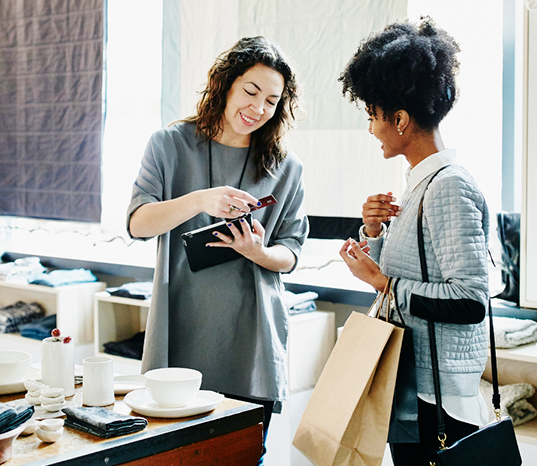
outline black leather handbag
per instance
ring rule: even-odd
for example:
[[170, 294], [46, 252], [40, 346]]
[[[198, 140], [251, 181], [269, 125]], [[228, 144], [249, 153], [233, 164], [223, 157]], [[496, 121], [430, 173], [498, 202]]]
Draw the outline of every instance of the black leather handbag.
[[429, 322], [429, 331], [431, 350], [431, 357], [436, 357], [433, 361], [433, 375], [435, 390], [438, 425], [438, 436], [440, 443], [440, 449], [431, 453], [431, 466], [520, 466], [522, 462], [511, 418], [507, 417], [500, 418], [501, 409], [497, 373], [497, 367], [493, 327], [492, 308], [489, 301], [489, 316], [491, 363], [493, 383], [493, 394], [492, 399], [497, 419], [473, 433], [457, 441], [449, 447], [445, 447], [446, 435], [444, 428], [443, 415], [440, 388], [440, 381], [434, 334], [434, 323]]
[[[447, 439], [445, 428], [442, 405], [439, 368], [436, 344], [435, 325], [433, 321], [428, 321], [428, 326], [437, 416], [438, 430], [438, 437], [440, 444], [440, 450], [431, 452], [430, 461], [430, 466], [520, 466], [522, 462], [512, 422], [509, 417], [501, 418], [500, 397], [498, 384], [496, 354], [492, 313], [492, 308], [489, 299], [489, 322], [491, 362], [493, 389], [492, 401], [495, 409], [496, 420], [473, 433], [457, 441], [448, 447], [445, 446]], [[421, 269], [423, 282], [429, 281], [425, 255], [422, 222], [424, 193], [418, 210], [418, 241]], [[434, 178], [435, 174], [429, 182]]]

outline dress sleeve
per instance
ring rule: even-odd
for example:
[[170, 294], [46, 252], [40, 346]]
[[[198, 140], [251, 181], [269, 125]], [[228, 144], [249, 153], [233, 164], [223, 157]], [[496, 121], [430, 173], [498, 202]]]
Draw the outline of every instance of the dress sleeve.
[[304, 200], [305, 193], [302, 172], [301, 164], [298, 171], [293, 175], [295, 180], [285, 199], [285, 205], [281, 212], [282, 218], [278, 225], [274, 230], [269, 240], [269, 246], [279, 244], [287, 247], [294, 254], [296, 259], [292, 270], [286, 273], [291, 273], [296, 267], [301, 250], [309, 232], [309, 225], [307, 217], [305, 213]]
[[[464, 324], [480, 322], [484, 318], [488, 295], [488, 273], [487, 250], [488, 212], [484, 198], [475, 185], [458, 176], [442, 178], [430, 185], [424, 200], [424, 234], [426, 238], [426, 247], [427, 265], [431, 282], [427, 283], [404, 279], [399, 280], [397, 291], [400, 304], [409, 305], [410, 312], [418, 317], [439, 322]], [[441, 281], [433, 279], [441, 275]]]
[[141, 163], [141, 167], [133, 186], [131, 201], [127, 210], [127, 232], [132, 239], [145, 241], [152, 238], [136, 238], [131, 235], [130, 230], [130, 221], [133, 213], [141, 206], [148, 203], [162, 201], [164, 194], [164, 171], [162, 166], [158, 163], [155, 150], [156, 146], [155, 135], [153, 135], [148, 143]]

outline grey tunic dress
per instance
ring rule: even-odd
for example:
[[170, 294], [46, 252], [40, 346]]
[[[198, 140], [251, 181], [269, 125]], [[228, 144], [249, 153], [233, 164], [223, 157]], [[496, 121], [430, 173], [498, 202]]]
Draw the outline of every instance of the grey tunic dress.
[[[151, 307], [148, 318], [141, 372], [160, 367], [187, 367], [199, 370], [203, 373], [202, 389], [267, 400], [282, 401], [287, 397], [287, 348], [288, 314], [281, 297], [283, 286], [280, 274], [265, 269], [242, 257], [236, 260], [191, 273], [181, 239], [182, 233], [213, 223], [209, 215], [202, 213], [159, 237]], [[195, 135], [195, 124], [181, 123], [154, 133], [149, 141], [133, 191], [127, 217], [127, 229], [133, 212], [143, 204], [172, 199], [210, 186], [208, 144]], [[267, 177], [254, 184], [254, 167], [250, 156], [240, 188], [258, 198], [273, 194], [279, 203], [251, 213], [266, 229], [265, 242], [268, 246], [280, 244], [290, 249], [297, 258], [308, 232], [308, 224], [304, 209], [304, 193], [301, 161], [290, 152], [274, 177]], [[237, 186], [248, 149], [228, 147], [212, 141], [212, 186]]]

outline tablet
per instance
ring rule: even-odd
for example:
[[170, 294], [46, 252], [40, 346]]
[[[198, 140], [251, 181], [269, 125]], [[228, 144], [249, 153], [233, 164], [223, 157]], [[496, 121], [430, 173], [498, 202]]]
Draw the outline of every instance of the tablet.
[[213, 224], [188, 232], [182, 234], [182, 238], [190, 268], [194, 272], [213, 266], [234, 260], [243, 256], [231, 248], [206, 247], [207, 243], [222, 241], [213, 234], [214, 230], [231, 237], [232, 235], [227, 224], [232, 222], [242, 233], [242, 226], [241, 219], [245, 219], [251, 229], [252, 227], [251, 213], [246, 214], [231, 221], [226, 220]]

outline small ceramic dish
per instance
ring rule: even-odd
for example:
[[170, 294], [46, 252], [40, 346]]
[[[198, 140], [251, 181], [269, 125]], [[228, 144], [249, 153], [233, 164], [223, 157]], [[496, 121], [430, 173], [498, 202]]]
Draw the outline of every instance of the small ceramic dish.
[[41, 404], [45, 405], [48, 404], [52, 404], [61, 403], [66, 400], [64, 399], [66, 398], [62, 395], [61, 395], [54, 397], [44, 396], [42, 393], [39, 398], [40, 398]]
[[43, 430], [50, 431], [55, 431], [61, 428], [64, 424], [64, 420], [55, 418], [53, 419], [46, 419], [39, 422], [39, 428]]
[[44, 387], [41, 391], [41, 396], [48, 398], [57, 398], [64, 395], [65, 391], [63, 388], [55, 388]]
[[40, 391], [48, 386], [42, 383], [32, 379], [25, 379], [23, 383], [24, 383], [25, 388], [30, 392]]
[[64, 401], [60, 403], [48, 404], [42, 404], [42, 406], [46, 411], [50, 412], [54, 412], [59, 411], [64, 407], [66, 406], [66, 402]]
[[41, 403], [40, 397], [38, 395], [37, 397], [33, 396], [28, 393], [26, 393], [25, 396], [26, 401], [30, 404], [36, 405], [40, 405]]
[[36, 430], [36, 434], [38, 438], [42, 441], [46, 443], [52, 443], [57, 441], [61, 436], [63, 432], [63, 426], [59, 429], [54, 431], [50, 431], [42, 429], [38, 427]]
[[34, 433], [38, 425], [38, 422], [34, 419], [29, 419], [24, 425], [24, 429], [21, 433], [20, 435], [26, 436], [30, 435]]

